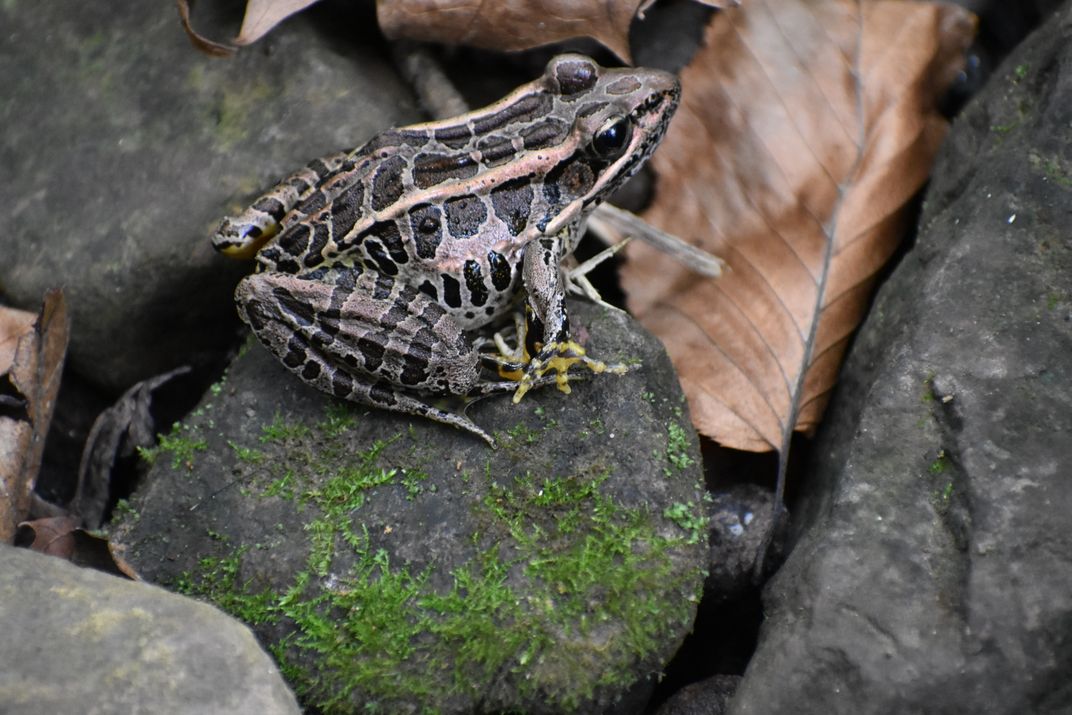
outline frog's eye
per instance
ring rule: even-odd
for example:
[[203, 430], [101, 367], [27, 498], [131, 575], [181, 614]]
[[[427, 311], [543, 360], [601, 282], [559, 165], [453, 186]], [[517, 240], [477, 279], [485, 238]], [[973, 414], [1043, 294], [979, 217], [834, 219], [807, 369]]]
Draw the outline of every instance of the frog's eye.
[[612, 160], [620, 156], [628, 145], [632, 130], [632, 125], [628, 117], [623, 116], [610, 118], [593, 137], [592, 148], [597, 157], [607, 160]]

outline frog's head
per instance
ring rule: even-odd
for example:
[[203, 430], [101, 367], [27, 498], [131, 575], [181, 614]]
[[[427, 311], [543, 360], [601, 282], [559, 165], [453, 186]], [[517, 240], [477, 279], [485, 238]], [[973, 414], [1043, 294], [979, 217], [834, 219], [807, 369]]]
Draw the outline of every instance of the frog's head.
[[548, 233], [596, 205], [636, 172], [655, 149], [665, 133], [680, 98], [680, 84], [674, 75], [663, 71], [645, 68], [603, 68], [584, 55], [568, 54], [552, 58], [541, 80], [557, 106], [553, 116], [572, 118], [568, 142], [574, 145], [567, 158], [549, 171], [550, 185], [557, 187], [563, 194], [558, 201], [561, 212], [546, 228]]

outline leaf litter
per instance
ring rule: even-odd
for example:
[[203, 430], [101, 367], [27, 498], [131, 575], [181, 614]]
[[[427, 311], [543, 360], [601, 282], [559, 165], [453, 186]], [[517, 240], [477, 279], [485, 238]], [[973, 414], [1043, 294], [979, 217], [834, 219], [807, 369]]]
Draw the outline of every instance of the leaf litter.
[[752, 451], [786, 450], [794, 430], [813, 434], [831, 392], [847, 342], [866, 311], [874, 279], [896, 249], [907, 227], [909, 202], [924, 183], [948, 125], [935, 108], [941, 94], [962, 67], [963, 54], [974, 33], [974, 16], [957, 6], [885, 0], [857, 4], [838, 0], [757, 0], [717, 15], [706, 30], [705, 46], [682, 74], [683, 100], [665, 141], [651, 162], [659, 177], [654, 203], [643, 217], [654, 225], [726, 260], [727, 271], [720, 279], [708, 279], [643, 245], [631, 245], [622, 280], [630, 308], [666, 345], [682, 380], [697, 429], [725, 446]]
[[40, 312], [35, 314], [0, 306], [0, 542], [11, 543], [17, 526], [29, 513], [33, 491], [40, 468], [43, 449], [58, 391], [68, 342], [69, 324], [64, 296], [60, 290], [52, 290], [45, 294]]
[[[500, 51], [517, 51], [572, 39], [586, 37], [597, 41], [626, 62], [630, 62], [629, 31], [634, 17], [643, 18], [643, 13], [656, 0], [529, 0], [525, 2], [473, 2], [469, 0], [377, 0], [377, 21], [385, 36], [392, 40], [409, 40], [475, 47]], [[255, 43], [288, 17], [314, 4], [319, 0], [248, 0], [240, 31], [230, 45], [208, 39], [193, 28], [190, 18], [192, 0], [176, 0], [182, 24], [196, 47], [211, 55], [222, 56], [232, 55], [236, 48]], [[737, 0], [695, 0], [700, 4], [716, 8], [736, 4]]]

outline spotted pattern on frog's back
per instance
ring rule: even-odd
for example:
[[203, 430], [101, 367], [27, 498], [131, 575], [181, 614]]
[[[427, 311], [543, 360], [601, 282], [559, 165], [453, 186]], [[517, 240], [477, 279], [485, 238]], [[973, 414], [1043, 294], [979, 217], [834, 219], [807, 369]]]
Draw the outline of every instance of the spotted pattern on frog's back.
[[[587, 212], [637, 169], [661, 137], [677, 102], [678, 83], [667, 73], [640, 69], [603, 69], [584, 56], [564, 55], [551, 60], [542, 78], [521, 87], [496, 104], [452, 119], [388, 130], [356, 150], [315, 161], [291, 175], [238, 216], [223, 221], [212, 242], [228, 255], [257, 258], [259, 271], [241, 281], [235, 294], [240, 313], [261, 342], [302, 380], [338, 397], [437, 420], [493, 439], [463, 414], [438, 407], [439, 396], [470, 398], [511, 390], [516, 402], [531, 388], [553, 381], [567, 393], [570, 368], [581, 365], [596, 373], [626, 369], [592, 359], [570, 336], [561, 263], [573, 250]], [[526, 301], [515, 351], [499, 342], [493, 353], [480, 352], [470, 331], [485, 326], [522, 298]], [[487, 379], [494, 365], [500, 380]]]
[[[608, 192], [599, 181], [620, 183], [634, 168], [622, 171], [593, 154], [589, 144], [596, 129], [610, 117], [626, 115], [639, 127], [655, 104], [631, 97], [644, 91], [633, 70], [602, 70], [584, 57], [554, 61], [544, 76], [488, 107], [453, 119], [389, 130], [332, 164], [310, 164], [306, 172], [292, 179], [292, 189], [303, 197], [282, 220], [282, 233], [257, 255], [262, 267], [296, 273], [335, 263], [366, 267], [423, 287], [467, 330], [482, 325], [508, 309], [521, 285], [520, 264], [527, 244], [558, 221], [578, 220]], [[261, 208], [277, 218], [285, 204], [266, 199]], [[316, 169], [325, 171], [323, 181], [313, 182]]]

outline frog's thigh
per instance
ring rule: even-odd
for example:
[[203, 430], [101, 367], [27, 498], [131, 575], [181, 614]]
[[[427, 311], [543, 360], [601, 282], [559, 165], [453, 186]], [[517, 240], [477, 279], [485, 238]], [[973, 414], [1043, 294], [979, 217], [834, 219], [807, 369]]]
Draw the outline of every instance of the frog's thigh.
[[242, 318], [249, 323], [260, 340], [294, 372], [328, 392], [339, 394], [351, 380], [366, 378], [383, 381], [406, 390], [463, 395], [478, 381], [478, 357], [454, 320], [436, 303], [414, 289], [375, 272], [341, 273], [333, 281], [310, 280], [278, 272], [265, 272], [246, 277], [235, 291]]
[[235, 292], [241, 318], [249, 324], [261, 342], [293, 372], [321, 391], [346, 399], [396, 411], [422, 416], [473, 432], [491, 444], [490, 436], [465, 416], [436, 408], [408, 390], [466, 395], [478, 381], [478, 358], [453, 320], [440, 306], [416, 291], [378, 274], [344, 275], [335, 283], [322, 282], [269, 271], [245, 277]]

